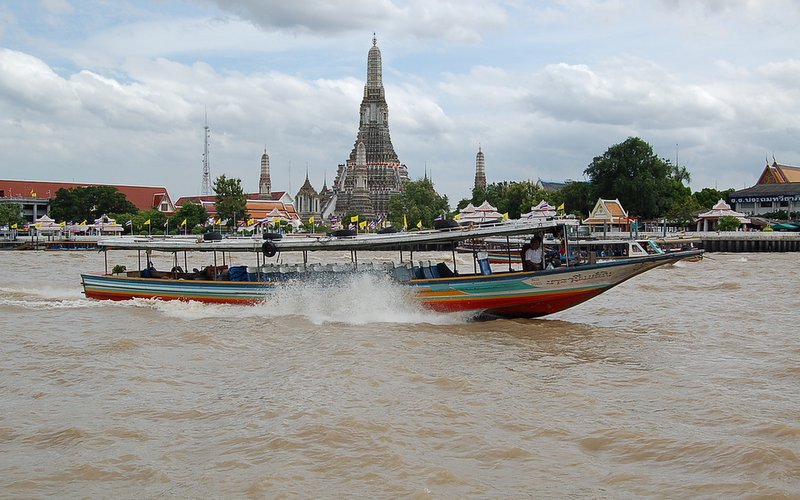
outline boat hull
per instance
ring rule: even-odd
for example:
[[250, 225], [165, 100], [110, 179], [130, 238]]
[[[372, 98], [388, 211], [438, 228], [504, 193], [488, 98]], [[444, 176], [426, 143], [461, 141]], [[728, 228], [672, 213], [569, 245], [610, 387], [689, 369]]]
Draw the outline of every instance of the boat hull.
[[659, 255], [651, 257], [637, 258], [570, 268], [562, 268], [538, 272], [514, 272], [480, 277], [456, 278], [445, 280], [414, 280], [410, 284], [418, 288], [417, 295], [426, 307], [440, 312], [477, 311], [487, 316], [514, 318], [528, 318], [544, 316], [570, 308], [600, 294], [613, 287], [637, 275], [659, 266], [678, 261], [687, 257], [683, 255]]
[[[415, 279], [401, 283], [414, 288], [416, 298], [428, 309], [443, 312], [472, 312], [489, 317], [528, 318], [548, 315], [577, 305], [637, 275], [659, 266], [702, 254], [702, 249], [568, 268], [564, 268], [535, 272], [508, 272], [486, 275], [474, 275], [445, 278]], [[165, 279], [83, 274], [82, 279], [85, 294], [87, 298], [113, 300], [146, 299], [195, 301], [217, 303], [252, 304], [267, 300], [277, 287], [286, 286], [286, 282], [238, 282]]]
[[83, 274], [82, 279], [84, 293], [87, 298], [118, 301], [138, 298], [145, 299], [195, 301], [211, 303], [250, 304], [261, 302], [267, 298], [275, 284], [271, 283], [162, 279]]

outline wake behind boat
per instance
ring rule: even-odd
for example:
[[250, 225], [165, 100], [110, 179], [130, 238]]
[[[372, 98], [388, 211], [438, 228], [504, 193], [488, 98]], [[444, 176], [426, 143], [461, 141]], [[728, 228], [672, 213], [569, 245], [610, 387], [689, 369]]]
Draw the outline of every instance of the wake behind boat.
[[[87, 298], [118, 300], [140, 298], [245, 304], [269, 301], [279, 288], [316, 280], [334, 284], [336, 278], [357, 273], [369, 273], [383, 275], [413, 289], [415, 298], [425, 307], [440, 312], [471, 312], [484, 317], [530, 318], [554, 313], [579, 304], [637, 275], [659, 266], [702, 254], [702, 250], [688, 250], [574, 266], [565, 266], [539, 271], [500, 270], [491, 268], [486, 256], [478, 255], [472, 270], [458, 269], [454, 251], [458, 241], [550, 233], [564, 231], [564, 221], [513, 221], [499, 224], [452, 228], [447, 230], [355, 235], [341, 238], [332, 236], [289, 236], [279, 239], [232, 238], [213, 241], [181, 238], [119, 238], [99, 241], [98, 245], [106, 254], [110, 250], [136, 250], [139, 255], [139, 270], [119, 274], [81, 274], [84, 291]], [[449, 246], [453, 256], [451, 266], [446, 262], [414, 263], [413, 252], [421, 246]], [[335, 264], [308, 264], [308, 252], [346, 250], [351, 254], [350, 262]], [[147, 264], [151, 252], [168, 252], [173, 254], [174, 267], [168, 272], [159, 272], [142, 265], [142, 251]], [[190, 251], [213, 256], [213, 264], [187, 273], [178, 265], [180, 252], [186, 264]], [[387, 249], [400, 250], [400, 262], [359, 261], [359, 253]], [[224, 264], [226, 254], [244, 252], [253, 255], [255, 266], [230, 266]], [[303, 262], [294, 264], [268, 263], [267, 259], [280, 256], [281, 252], [300, 252]]]

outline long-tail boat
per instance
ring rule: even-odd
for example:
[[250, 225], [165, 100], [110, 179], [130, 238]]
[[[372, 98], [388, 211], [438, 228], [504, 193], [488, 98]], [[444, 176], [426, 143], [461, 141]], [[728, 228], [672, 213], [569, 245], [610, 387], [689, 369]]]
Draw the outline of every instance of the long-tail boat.
[[[337, 278], [355, 273], [381, 274], [413, 289], [413, 295], [424, 307], [441, 312], [469, 311], [483, 317], [530, 318], [558, 312], [586, 301], [635, 276], [657, 267], [701, 255], [703, 250], [687, 250], [581, 265], [563, 265], [538, 271], [521, 271], [511, 268], [492, 268], [486, 255], [476, 252], [473, 269], [458, 269], [455, 249], [458, 242], [489, 237], [542, 234], [546, 232], [568, 234], [564, 221], [509, 221], [497, 224], [408, 232], [325, 235], [268, 235], [244, 238], [123, 237], [98, 241], [98, 247], [105, 252], [106, 271], [101, 274], [81, 274], [85, 297], [96, 299], [125, 300], [137, 298], [247, 304], [269, 301], [279, 288], [316, 280], [329, 284]], [[138, 271], [108, 273], [108, 252], [112, 250], [136, 250], [138, 255]], [[446, 262], [414, 262], [414, 251], [433, 248], [451, 250], [453, 267]], [[309, 263], [308, 253], [321, 251], [350, 251], [349, 263]], [[154, 270], [148, 265], [152, 252], [171, 252], [174, 265], [170, 272]], [[400, 250], [400, 262], [359, 260], [359, 254], [378, 250]], [[189, 272], [180, 266], [180, 256], [188, 269], [188, 255], [196, 252], [212, 258], [209, 266]], [[225, 256], [243, 252], [253, 254], [254, 266], [227, 266]], [[289, 252], [300, 252], [303, 263], [283, 264], [280, 255]], [[266, 262], [275, 257], [279, 263]]]

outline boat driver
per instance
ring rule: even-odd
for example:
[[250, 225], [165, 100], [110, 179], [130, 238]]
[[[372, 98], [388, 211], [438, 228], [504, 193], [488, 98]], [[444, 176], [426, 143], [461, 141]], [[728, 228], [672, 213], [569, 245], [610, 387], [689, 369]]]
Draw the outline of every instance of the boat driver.
[[530, 239], [530, 245], [525, 252], [523, 265], [524, 271], [538, 271], [543, 269], [543, 251], [540, 239], [535, 236]]

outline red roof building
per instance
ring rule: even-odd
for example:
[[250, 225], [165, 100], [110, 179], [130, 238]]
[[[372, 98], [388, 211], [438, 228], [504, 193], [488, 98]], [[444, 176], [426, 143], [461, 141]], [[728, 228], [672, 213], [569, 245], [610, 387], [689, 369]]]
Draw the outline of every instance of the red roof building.
[[165, 187], [155, 186], [141, 186], [117, 185], [93, 183], [57, 182], [21, 180], [0, 180], [0, 198], [25, 200], [38, 199], [48, 200], [54, 198], [58, 189], [72, 189], [80, 187], [99, 186], [108, 186], [113, 187], [126, 196], [129, 201], [143, 211], [154, 209], [167, 213], [175, 212], [175, 207]]
[[[292, 197], [285, 192], [269, 192], [270, 199], [261, 199], [259, 193], [244, 194], [247, 198], [246, 207], [249, 218], [258, 220], [267, 218], [268, 215], [272, 216], [273, 210], [280, 212], [282, 218], [289, 220], [299, 219]], [[179, 209], [184, 204], [188, 202], [202, 205], [207, 211], [210, 217], [217, 218], [217, 214], [215, 206], [216, 196], [212, 195], [207, 196], [198, 195], [182, 197], [177, 200], [176, 205]]]

